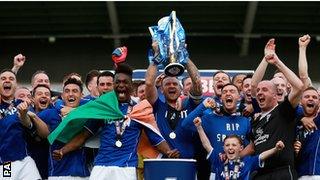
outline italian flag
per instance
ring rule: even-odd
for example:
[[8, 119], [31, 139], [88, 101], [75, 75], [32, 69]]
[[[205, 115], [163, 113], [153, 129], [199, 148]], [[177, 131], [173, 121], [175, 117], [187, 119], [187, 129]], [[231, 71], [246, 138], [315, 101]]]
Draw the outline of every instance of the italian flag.
[[[49, 143], [52, 144], [56, 140], [66, 143], [70, 141], [74, 137], [83, 130], [83, 128], [87, 121], [93, 120], [93, 119], [102, 121], [107, 122], [115, 121], [126, 117], [132, 120], [137, 122], [148, 128], [162, 137], [162, 136], [157, 126], [153, 112], [153, 109], [150, 103], [146, 100], [142, 101], [133, 107], [132, 111], [128, 114], [124, 116], [120, 110], [117, 97], [114, 91], [111, 91], [101, 96], [95, 100], [89, 102], [84, 105], [78, 107], [70, 112], [62, 121], [59, 125], [48, 137]], [[155, 158], [159, 157], [160, 153], [152, 146], [144, 133], [142, 133], [138, 147], [138, 153], [144, 157], [149, 158]]]

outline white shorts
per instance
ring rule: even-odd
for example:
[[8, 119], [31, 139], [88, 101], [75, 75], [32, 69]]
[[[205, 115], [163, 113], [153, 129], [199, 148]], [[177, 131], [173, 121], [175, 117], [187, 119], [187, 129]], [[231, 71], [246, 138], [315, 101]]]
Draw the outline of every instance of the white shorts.
[[210, 180], [215, 180], [216, 174], [217, 173], [212, 173], [211, 171], [210, 176]]
[[137, 180], [136, 169], [135, 167], [126, 167], [108, 166], [94, 166], [90, 176], [90, 180], [103, 180], [107, 179], [114, 180]]
[[307, 176], [302, 176], [297, 179], [301, 180], [320, 180], [320, 175], [305, 175]]
[[52, 176], [48, 177], [48, 180], [88, 180], [89, 178], [90, 177], [85, 177], [71, 176]]
[[13, 180], [17, 179], [22, 180], [36, 180], [41, 179], [41, 177], [39, 173], [35, 163], [33, 159], [29, 156], [28, 156], [21, 160], [14, 161], [8, 164], [6, 162], [4, 165], [0, 165], [0, 179], [8, 179]]

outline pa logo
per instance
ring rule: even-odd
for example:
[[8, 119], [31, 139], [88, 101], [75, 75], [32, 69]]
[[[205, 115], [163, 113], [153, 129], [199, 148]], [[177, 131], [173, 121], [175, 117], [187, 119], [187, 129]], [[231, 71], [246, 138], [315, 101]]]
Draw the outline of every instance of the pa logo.
[[11, 162], [6, 162], [4, 163], [3, 164], [3, 177], [11, 177]]

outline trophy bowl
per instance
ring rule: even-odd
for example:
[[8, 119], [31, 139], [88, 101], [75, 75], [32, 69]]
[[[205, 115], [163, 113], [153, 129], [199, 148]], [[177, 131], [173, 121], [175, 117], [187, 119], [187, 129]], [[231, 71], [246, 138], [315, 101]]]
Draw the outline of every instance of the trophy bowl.
[[184, 64], [186, 66], [188, 58], [186, 54], [188, 54], [185, 49], [185, 35], [184, 30], [182, 26], [176, 16], [176, 12], [172, 11], [170, 15], [162, 18], [158, 21], [158, 25], [156, 26], [149, 27], [149, 31], [154, 41], [155, 39], [159, 44], [160, 56], [151, 58], [151, 60], [161, 68], [165, 67], [163, 72], [168, 76], [176, 77], [182, 75], [185, 70]]
[[168, 76], [179, 76], [183, 74], [185, 69], [183, 65], [179, 63], [175, 62], [168, 64], [164, 69], [164, 73]]

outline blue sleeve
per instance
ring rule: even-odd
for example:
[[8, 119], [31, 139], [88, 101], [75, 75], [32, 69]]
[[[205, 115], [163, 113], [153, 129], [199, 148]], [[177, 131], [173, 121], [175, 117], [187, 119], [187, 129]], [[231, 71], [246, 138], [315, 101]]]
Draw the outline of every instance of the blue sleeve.
[[296, 108], [296, 112], [295, 110], [296, 116], [298, 119], [303, 117], [304, 116], [303, 107], [300, 105], [299, 104]]
[[195, 109], [190, 113], [188, 115], [182, 122], [181, 124], [183, 128], [194, 131], [195, 133], [196, 131], [196, 129], [194, 125], [193, 121], [196, 117], [200, 117], [202, 116], [204, 111], [207, 109], [202, 102], [201, 105], [200, 103], [196, 109]]
[[79, 106], [83, 105], [91, 101], [90, 99], [86, 99], [82, 98], [79, 103]]
[[250, 140], [252, 139], [251, 136], [251, 123], [248, 119], [247, 123], [248, 129], [247, 127], [246, 138], [248, 140], [248, 144], [245, 144], [246, 147], [249, 143], [250, 145]]
[[[213, 148], [212, 151], [208, 153], [207, 157], [206, 157], [209, 162], [211, 166], [211, 171], [216, 173], [221, 174], [221, 173], [223, 169], [221, 169], [221, 167], [224, 162], [221, 161], [219, 156], [219, 152], [218, 154]], [[217, 171], [219, 172], [216, 172]]]
[[201, 103], [196, 103], [195, 100], [190, 97], [185, 98], [182, 102], [182, 106], [183, 108], [187, 108], [187, 106], [188, 106], [193, 109], [194, 109], [203, 102], [204, 98], [203, 97], [199, 100], [200, 102]]
[[14, 107], [17, 107], [20, 103], [24, 102], [20, 99], [15, 99], [13, 103]]
[[162, 92], [161, 93], [161, 88], [157, 88], [158, 98], [160, 100], [162, 101], [160, 102], [165, 102], [165, 98]]
[[207, 155], [206, 159], [210, 161], [209, 162], [213, 165], [214, 164], [216, 160], [215, 155], [216, 157], [216, 154], [213, 148]]
[[153, 110], [154, 114], [159, 110], [157, 109], [161, 108], [161, 104], [165, 103], [160, 99], [160, 98], [159, 96], [153, 105]]
[[254, 99], [252, 96], [252, 105], [254, 110], [254, 114], [257, 113], [261, 112], [261, 110], [257, 101], [255, 97]]
[[54, 104], [54, 108], [60, 111], [63, 107], [64, 103], [62, 99], [57, 99], [55, 103]]
[[48, 124], [48, 119], [45, 117], [48, 117], [49, 114], [47, 110], [45, 110], [40, 112], [36, 115], [39, 117], [39, 118], [47, 124]]
[[52, 111], [53, 113], [53, 109], [49, 109], [47, 110], [42, 111], [36, 115], [43, 121], [43, 122], [47, 124], [48, 127], [50, 132], [52, 132], [56, 126], [57, 122], [55, 121], [53, 117], [54, 117], [54, 113], [53, 115]]
[[251, 156], [247, 157], [249, 162], [251, 171], [257, 170], [264, 167], [264, 162], [260, 160], [260, 155], [255, 155], [257, 156]]
[[147, 135], [150, 142], [153, 146], [156, 146], [163, 141], [164, 141], [164, 138], [163, 138], [148, 128], [144, 128], [146, 135]]

